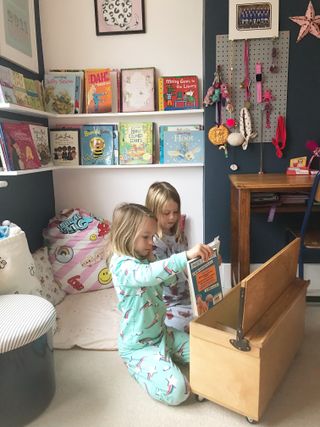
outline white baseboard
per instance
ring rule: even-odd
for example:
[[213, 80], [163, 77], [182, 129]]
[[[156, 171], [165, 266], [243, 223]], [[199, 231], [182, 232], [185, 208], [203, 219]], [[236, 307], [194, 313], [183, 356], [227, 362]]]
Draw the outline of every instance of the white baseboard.
[[[305, 279], [310, 280], [310, 284], [308, 288], [307, 295], [310, 296], [320, 296], [320, 279], [319, 281], [320, 273], [320, 264], [305, 264], [304, 269]], [[223, 291], [228, 291], [231, 287], [231, 263], [222, 263], [220, 267], [220, 272]], [[252, 272], [263, 264], [250, 264], [250, 271]]]

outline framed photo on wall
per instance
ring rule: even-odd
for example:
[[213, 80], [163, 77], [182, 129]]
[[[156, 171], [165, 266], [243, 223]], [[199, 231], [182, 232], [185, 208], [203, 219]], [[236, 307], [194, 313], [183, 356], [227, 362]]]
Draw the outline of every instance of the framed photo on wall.
[[104, 35], [126, 34], [133, 33], [145, 33], [144, 2], [144, 0], [95, 0], [95, 10], [96, 32], [97, 36]]
[[121, 69], [121, 102], [122, 112], [147, 112], [155, 110], [155, 70], [154, 66], [149, 68]]
[[34, 0], [26, 0], [22, 1], [16, 0], [0, 0], [0, 56], [22, 67], [37, 73], [39, 72], [37, 49], [35, 18]]
[[252, 0], [229, 0], [229, 40], [261, 38], [269, 38], [278, 37], [279, 33], [279, 0], [270, 0], [266, 1]]

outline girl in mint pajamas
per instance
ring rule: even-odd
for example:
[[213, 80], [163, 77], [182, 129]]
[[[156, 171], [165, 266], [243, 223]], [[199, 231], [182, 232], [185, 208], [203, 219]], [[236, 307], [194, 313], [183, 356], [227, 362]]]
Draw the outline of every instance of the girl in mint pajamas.
[[172, 281], [175, 275], [185, 269], [187, 260], [199, 256], [204, 259], [208, 258], [212, 252], [210, 246], [199, 244], [185, 253], [174, 254], [166, 260], [154, 261], [153, 248], [153, 237], [157, 229], [156, 220], [153, 214], [144, 206], [136, 204], [123, 204], [114, 211], [111, 232], [111, 244], [113, 255], [109, 263], [114, 285], [119, 301], [118, 306], [122, 314], [118, 344], [120, 355], [126, 364], [131, 375], [144, 387], [151, 397], [170, 405], [178, 405], [187, 399], [190, 393], [189, 383], [175, 363], [189, 363], [189, 338], [187, 334], [172, 328], [167, 328], [164, 322], [166, 314], [166, 306], [163, 300], [163, 285], [168, 281]]

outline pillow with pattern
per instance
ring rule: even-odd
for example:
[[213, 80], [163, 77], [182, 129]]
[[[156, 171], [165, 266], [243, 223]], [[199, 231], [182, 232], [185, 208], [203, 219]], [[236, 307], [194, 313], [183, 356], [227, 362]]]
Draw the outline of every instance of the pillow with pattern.
[[62, 290], [58, 283], [54, 278], [51, 264], [49, 260], [47, 247], [42, 247], [32, 254], [35, 266], [35, 274], [38, 279], [40, 283], [40, 287], [38, 291], [40, 296], [51, 302], [54, 306], [62, 302], [65, 297], [66, 293]]

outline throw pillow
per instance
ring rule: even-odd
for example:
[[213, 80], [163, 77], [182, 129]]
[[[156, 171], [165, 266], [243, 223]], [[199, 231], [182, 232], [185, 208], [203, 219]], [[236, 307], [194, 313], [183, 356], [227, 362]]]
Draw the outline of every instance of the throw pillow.
[[34, 261], [35, 267], [35, 272], [36, 276], [39, 280], [40, 284], [39, 289], [39, 295], [41, 296], [50, 302], [55, 306], [61, 302], [62, 302], [65, 297], [65, 293], [60, 287], [58, 283], [54, 278], [51, 264], [49, 260], [47, 247], [42, 247], [35, 252], [34, 252], [32, 256]]

